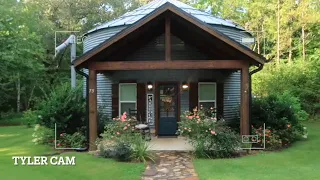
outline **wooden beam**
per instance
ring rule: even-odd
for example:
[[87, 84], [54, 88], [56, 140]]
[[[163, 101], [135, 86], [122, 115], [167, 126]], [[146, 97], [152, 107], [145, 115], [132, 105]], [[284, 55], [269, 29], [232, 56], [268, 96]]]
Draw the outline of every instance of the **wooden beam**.
[[95, 143], [97, 138], [97, 74], [95, 70], [90, 69], [89, 72], [89, 151], [93, 151], [97, 149], [97, 147]]
[[249, 116], [249, 95], [249, 65], [246, 66], [241, 69], [241, 105], [240, 110], [241, 108], [240, 115], [240, 129], [241, 135], [249, 135], [250, 131]]
[[240, 60], [177, 60], [175, 61], [129, 61], [95, 62], [91, 62], [90, 67], [88, 68], [100, 71], [98, 70], [153, 70], [160, 69], [158, 70], [165, 69], [241, 69], [245, 66], [245, 62]]
[[167, 61], [171, 61], [171, 21], [169, 16], [166, 16], [165, 21], [165, 60]]

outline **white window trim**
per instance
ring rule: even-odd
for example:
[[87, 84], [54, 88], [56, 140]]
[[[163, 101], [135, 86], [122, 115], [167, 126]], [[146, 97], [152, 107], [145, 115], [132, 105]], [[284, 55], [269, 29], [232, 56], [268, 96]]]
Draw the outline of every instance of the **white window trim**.
[[[137, 109], [137, 92], [138, 94], [137, 89], [137, 83], [119, 83], [119, 90], [118, 94], [119, 100], [119, 107], [118, 110], [119, 108], [118, 112], [120, 118], [121, 115], [121, 103], [135, 103], [135, 109]], [[136, 87], [136, 100], [134, 101], [121, 101], [121, 95], [120, 97], [121, 93], [120, 94], [121, 90], [121, 85], [127, 85], [130, 84], [134, 84]], [[129, 113], [128, 111], [127, 113]]]
[[[216, 104], [217, 99], [217, 83], [215, 82], [199, 82], [198, 85], [198, 108], [200, 108], [200, 103], [203, 102], [214, 102], [215, 107], [213, 108], [217, 109], [217, 102]], [[216, 99], [214, 100], [200, 100], [200, 85], [202, 84], [214, 84], [215, 86], [215, 97]]]

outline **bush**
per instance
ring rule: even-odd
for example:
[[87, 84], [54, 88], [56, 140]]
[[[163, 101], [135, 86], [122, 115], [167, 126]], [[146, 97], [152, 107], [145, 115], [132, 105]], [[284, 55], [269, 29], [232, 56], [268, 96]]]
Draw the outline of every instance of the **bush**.
[[284, 94], [272, 94], [268, 96], [264, 97], [258, 98], [253, 99], [251, 111], [252, 115], [251, 124], [257, 127], [263, 126], [263, 122], [265, 124], [273, 129], [281, 129], [285, 128], [288, 123], [294, 126], [300, 126], [299, 120], [306, 120], [308, 116], [306, 112], [302, 110], [300, 106], [299, 101], [295, 98], [289, 93], [285, 92]]
[[128, 119], [125, 112], [120, 118], [114, 118], [112, 122], [108, 123], [105, 127], [105, 131], [101, 135], [102, 138], [99, 143], [100, 156], [107, 158], [113, 158], [119, 161], [127, 161], [134, 160], [142, 162], [146, 162], [146, 160], [153, 160], [153, 155], [149, 151], [149, 146], [147, 142], [143, 139], [141, 133], [135, 130], [136, 121], [135, 117], [129, 117]]
[[136, 137], [131, 145], [132, 149], [132, 158], [137, 161], [140, 162], [144, 162], [144, 163], [148, 160], [154, 161], [154, 157], [152, 153], [149, 150], [149, 144], [143, 139], [141, 135], [137, 135], [139, 136], [134, 136]]
[[99, 106], [98, 109], [98, 133], [99, 135], [103, 133], [104, 131], [105, 126], [108, 124], [112, 122], [112, 118], [111, 120], [104, 111], [104, 106]]
[[35, 124], [34, 132], [32, 136], [33, 138], [32, 142], [34, 142], [36, 144], [53, 145], [54, 145], [54, 133], [53, 129], [50, 129], [43, 126], [40, 126], [38, 123], [36, 126]]
[[131, 117], [127, 118], [126, 113], [122, 115], [121, 118], [113, 118], [112, 122], [108, 123], [105, 127], [105, 129], [104, 133], [101, 134], [101, 137], [106, 140], [112, 141], [118, 143], [122, 142], [124, 143], [129, 142], [133, 142], [135, 138], [134, 134], [137, 133], [141, 134], [135, 130], [136, 121], [135, 117]]
[[297, 61], [290, 64], [279, 64], [276, 69], [272, 63], [266, 64], [263, 70], [253, 76], [253, 94], [260, 96], [267, 96], [276, 92], [280, 94], [285, 93], [283, 92], [288, 91], [301, 102], [302, 109], [312, 116], [314, 116], [320, 113], [320, 61], [315, 60], [313, 61]]
[[47, 98], [40, 103], [37, 108], [39, 111], [40, 118], [38, 123], [50, 129], [54, 129], [56, 122], [57, 128], [57, 134], [64, 132], [68, 134], [72, 134], [78, 131], [80, 127], [86, 126], [85, 122], [86, 112], [85, 105], [85, 101], [83, 97], [82, 88], [81, 86], [73, 89], [72, 90], [68, 82], [56, 88], [49, 94]]
[[195, 148], [195, 152], [197, 157], [216, 158], [221, 158], [234, 156], [237, 152], [240, 146], [240, 137], [232, 130], [228, 127], [223, 120], [216, 120], [214, 111], [211, 107], [211, 113], [208, 113], [208, 111], [201, 107], [199, 111], [196, 108], [193, 113], [187, 112], [182, 116], [179, 125], [178, 133], [184, 136], [188, 137], [189, 141]]
[[80, 132], [76, 132], [72, 134], [72, 135], [64, 133], [61, 133], [59, 139], [57, 139], [57, 147], [64, 148], [83, 148], [85, 147], [86, 139], [84, 135], [83, 136]]
[[23, 117], [22, 119], [23, 115], [22, 113], [18, 113], [12, 111], [5, 113], [1, 112], [0, 117], [0, 125], [9, 126], [18, 125], [22, 125], [24, 124], [24, 120]]
[[294, 105], [289, 101], [284, 98], [288, 96], [287, 94], [280, 95], [278, 94], [273, 94], [268, 96], [254, 99], [252, 105], [252, 110], [251, 108], [252, 116], [252, 120], [251, 124], [257, 127], [263, 126], [263, 123], [272, 128], [277, 130], [285, 128], [289, 123], [293, 126], [300, 126], [299, 120], [305, 120], [307, 115], [303, 110], [299, 109], [294, 109], [295, 105]]
[[28, 127], [30, 128], [31, 126], [37, 122], [38, 117], [36, 112], [31, 110], [28, 110], [23, 113], [24, 124]]
[[131, 161], [132, 159], [133, 150], [132, 149], [130, 145], [131, 144], [121, 142], [121, 143], [116, 144], [114, 147], [114, 157], [117, 161], [124, 162]]
[[[303, 132], [303, 127], [300, 122], [301, 121], [306, 120], [308, 116], [306, 112], [302, 110], [300, 105], [299, 100], [286, 91], [285, 93], [281, 94], [271, 94], [265, 97], [255, 98], [252, 105], [252, 119], [251, 123], [253, 128], [252, 130], [252, 134], [259, 135], [259, 140], [263, 139], [263, 136], [260, 135], [263, 134], [263, 125], [265, 122], [266, 128], [266, 148], [271, 149], [276, 149], [287, 145], [292, 143], [297, 140], [302, 136]], [[258, 146], [263, 146], [262, 142], [258, 142]]]

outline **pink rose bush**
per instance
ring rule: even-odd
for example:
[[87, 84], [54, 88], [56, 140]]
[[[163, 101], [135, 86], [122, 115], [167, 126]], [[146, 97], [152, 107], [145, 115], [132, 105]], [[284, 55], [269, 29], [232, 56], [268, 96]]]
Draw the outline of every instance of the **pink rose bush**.
[[129, 140], [132, 136], [134, 133], [138, 133], [135, 128], [134, 128], [137, 122], [135, 117], [129, 117], [125, 111], [121, 116], [117, 118], [113, 118], [111, 123], [110, 123], [105, 126], [105, 129], [104, 133], [101, 134], [102, 138], [105, 139], [112, 141], [119, 141], [124, 142], [129, 141]]
[[152, 159], [152, 155], [149, 151], [149, 145], [143, 137], [140, 132], [140, 131], [135, 129], [137, 122], [136, 118], [128, 115], [125, 111], [121, 116], [117, 118], [113, 118], [112, 122], [105, 126], [105, 131], [101, 135], [102, 138], [98, 141], [99, 155], [106, 158], [113, 158], [119, 161], [129, 161], [133, 160], [137, 161], [144, 162], [148, 159]]
[[199, 110], [197, 107], [193, 109], [193, 112], [185, 112], [185, 114], [181, 116], [181, 121], [177, 123], [179, 124], [177, 134], [187, 137], [190, 142], [195, 148], [195, 154], [199, 157], [213, 158], [218, 157], [220, 158], [225, 157], [231, 157], [240, 146], [239, 141], [240, 139], [238, 134], [234, 132], [225, 124], [224, 120], [217, 120], [216, 113], [214, 108], [207, 109], [201, 106]]

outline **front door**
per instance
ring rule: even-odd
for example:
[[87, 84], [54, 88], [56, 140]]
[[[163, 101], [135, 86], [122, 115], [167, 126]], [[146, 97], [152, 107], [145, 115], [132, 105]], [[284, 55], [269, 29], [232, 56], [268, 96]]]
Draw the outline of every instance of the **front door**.
[[158, 118], [159, 122], [158, 133], [159, 136], [172, 136], [176, 135], [177, 128], [178, 112], [178, 96], [177, 98], [178, 92], [178, 88], [177, 84], [159, 84], [158, 88], [157, 88], [159, 101], [158, 108]]

